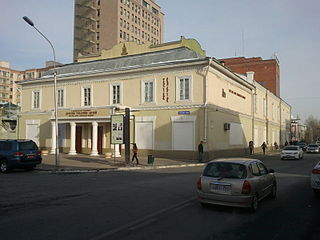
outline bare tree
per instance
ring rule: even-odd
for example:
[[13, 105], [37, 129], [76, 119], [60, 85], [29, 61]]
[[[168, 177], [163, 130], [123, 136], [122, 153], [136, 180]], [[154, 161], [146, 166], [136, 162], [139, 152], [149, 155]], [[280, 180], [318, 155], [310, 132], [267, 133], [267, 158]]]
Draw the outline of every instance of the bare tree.
[[319, 140], [320, 140], [320, 120], [316, 118], [311, 115], [306, 119], [305, 124], [307, 128], [306, 131], [306, 141], [311, 143], [316, 141]]

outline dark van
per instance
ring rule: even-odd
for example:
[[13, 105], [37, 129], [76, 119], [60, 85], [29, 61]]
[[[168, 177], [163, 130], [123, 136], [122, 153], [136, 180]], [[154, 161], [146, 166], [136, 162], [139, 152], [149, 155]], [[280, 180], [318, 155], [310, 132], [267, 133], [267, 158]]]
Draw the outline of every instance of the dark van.
[[38, 164], [40, 164], [42, 160], [41, 153], [38, 148], [35, 142], [31, 140], [0, 140], [0, 170], [3, 174], [15, 168], [32, 169]]

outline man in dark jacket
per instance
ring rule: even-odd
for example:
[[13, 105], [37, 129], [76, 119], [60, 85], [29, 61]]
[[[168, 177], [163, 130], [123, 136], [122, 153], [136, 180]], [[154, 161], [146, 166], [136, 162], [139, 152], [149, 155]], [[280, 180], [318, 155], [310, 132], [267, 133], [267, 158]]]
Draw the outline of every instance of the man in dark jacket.
[[199, 155], [198, 161], [201, 162], [202, 162], [203, 158], [203, 141], [200, 141], [200, 144], [198, 146], [198, 157]]

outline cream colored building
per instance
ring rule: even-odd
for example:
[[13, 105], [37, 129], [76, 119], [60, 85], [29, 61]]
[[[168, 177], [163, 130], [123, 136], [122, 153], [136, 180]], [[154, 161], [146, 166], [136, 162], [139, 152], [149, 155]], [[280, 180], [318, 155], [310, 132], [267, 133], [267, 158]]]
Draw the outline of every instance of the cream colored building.
[[163, 19], [164, 15], [161, 11], [160, 7], [155, 1], [149, 0], [75, 0], [75, 15], [74, 38], [74, 59], [76, 62], [79, 57], [100, 53], [102, 49], [110, 49], [117, 44], [122, 42], [131, 41], [141, 44], [148, 42], [155, 44], [159, 44], [163, 42]]
[[[280, 133], [283, 129], [283, 135], [287, 135], [286, 122], [291, 120], [289, 115], [279, 113], [290, 111], [290, 106], [246, 77], [237, 75], [214, 59], [207, 57], [197, 41], [182, 38], [180, 41], [154, 46], [147, 44], [143, 46], [126, 42], [114, 47], [112, 56], [67, 65], [57, 68], [59, 134], [59, 144], [61, 151], [71, 154], [83, 153], [95, 155], [111, 152], [114, 146], [110, 144], [111, 116], [117, 108], [131, 107], [131, 142], [136, 142], [142, 155], [151, 153], [158, 157], [197, 158], [197, 146], [202, 139], [205, 144], [205, 154], [207, 159], [220, 156], [245, 154], [247, 150], [249, 141], [257, 137], [257, 145], [264, 139], [269, 143], [278, 140], [281, 144]], [[42, 149], [54, 150], [56, 146], [53, 111], [53, 74], [50, 70], [46, 75], [34, 80], [21, 82], [23, 101], [19, 125], [21, 138], [30, 138], [36, 141]], [[259, 108], [255, 109], [255, 96], [258, 96]], [[141, 47], [150, 48], [144, 53], [140, 53]], [[127, 56], [122, 55], [124, 46], [128, 52]], [[266, 107], [262, 107], [265, 101]]]

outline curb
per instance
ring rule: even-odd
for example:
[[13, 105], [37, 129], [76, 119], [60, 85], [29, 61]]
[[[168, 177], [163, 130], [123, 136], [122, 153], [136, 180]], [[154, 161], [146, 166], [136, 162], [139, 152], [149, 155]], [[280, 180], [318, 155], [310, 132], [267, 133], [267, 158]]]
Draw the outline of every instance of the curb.
[[174, 168], [193, 167], [203, 166], [206, 164], [204, 163], [197, 163], [193, 164], [189, 164], [175, 165], [155, 166], [132, 167], [124, 167], [105, 169], [85, 169], [81, 170], [77, 169], [60, 169], [58, 170], [34, 169], [40, 171], [45, 171], [49, 173], [60, 174], [68, 174], [87, 173], [94, 173], [105, 172], [126, 171], [145, 170], [163, 169]]

